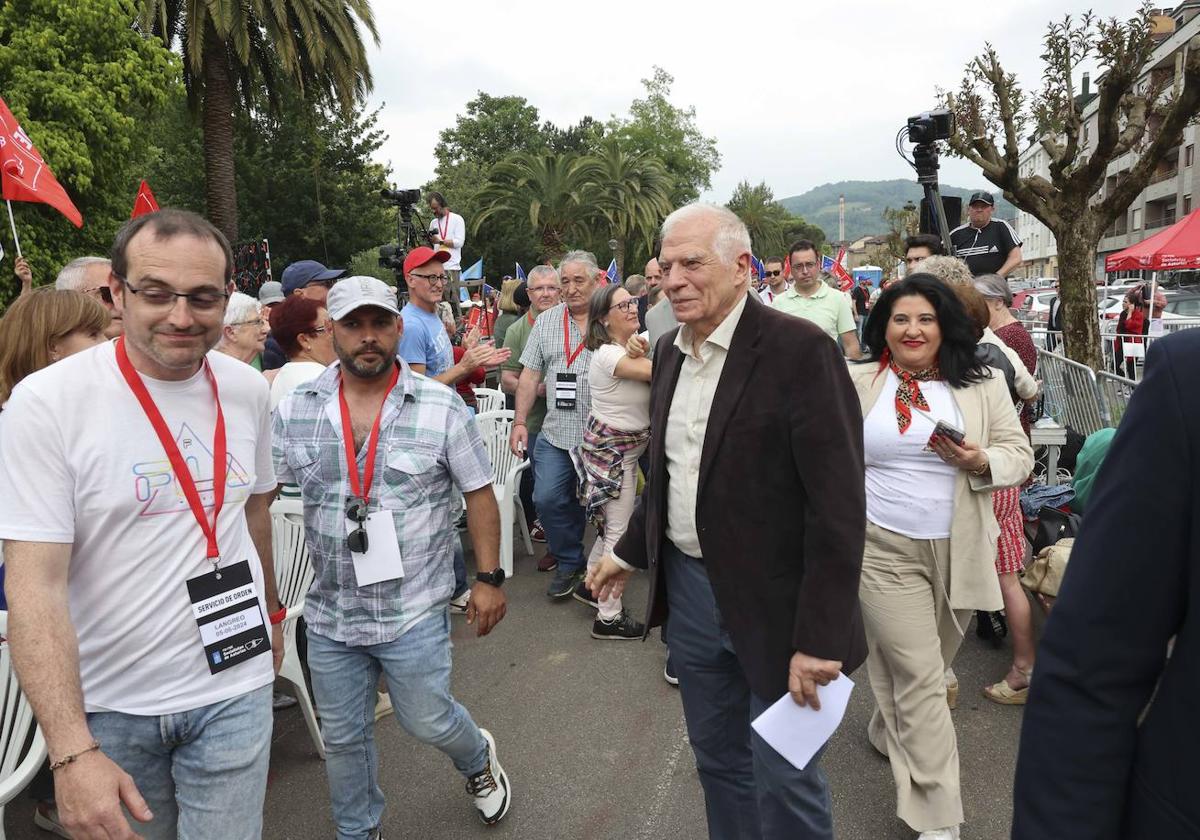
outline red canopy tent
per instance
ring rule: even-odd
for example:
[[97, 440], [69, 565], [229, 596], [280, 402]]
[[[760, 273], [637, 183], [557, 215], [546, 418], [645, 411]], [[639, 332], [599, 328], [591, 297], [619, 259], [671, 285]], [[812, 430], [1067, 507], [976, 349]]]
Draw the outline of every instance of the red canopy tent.
[[1137, 244], [1106, 257], [1105, 272], [1148, 270], [1200, 269], [1200, 210], [1192, 212], [1176, 223]]

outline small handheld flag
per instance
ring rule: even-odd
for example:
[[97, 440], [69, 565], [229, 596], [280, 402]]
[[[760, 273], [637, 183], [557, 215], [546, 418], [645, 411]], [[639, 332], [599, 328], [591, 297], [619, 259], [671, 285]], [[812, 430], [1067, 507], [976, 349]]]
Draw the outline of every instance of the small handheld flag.
[[605, 273], [608, 281], [611, 284], [621, 283], [615, 259], [614, 257]]
[[158, 211], [160, 208], [149, 186], [145, 180], [142, 180], [137, 193], [130, 218], [132, 219], [150, 213]]

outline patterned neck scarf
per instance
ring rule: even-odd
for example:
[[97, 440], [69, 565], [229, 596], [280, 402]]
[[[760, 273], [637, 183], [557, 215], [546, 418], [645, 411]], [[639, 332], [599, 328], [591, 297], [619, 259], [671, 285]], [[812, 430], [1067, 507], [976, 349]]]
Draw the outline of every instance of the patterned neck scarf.
[[937, 381], [941, 379], [940, 371], [936, 365], [913, 374], [903, 369], [890, 360], [890, 354], [887, 361], [888, 368], [897, 376], [899, 381], [895, 398], [895, 414], [900, 434], [904, 434], [912, 423], [912, 407], [928, 412], [930, 408], [920, 389], [919, 383], [925, 381]]

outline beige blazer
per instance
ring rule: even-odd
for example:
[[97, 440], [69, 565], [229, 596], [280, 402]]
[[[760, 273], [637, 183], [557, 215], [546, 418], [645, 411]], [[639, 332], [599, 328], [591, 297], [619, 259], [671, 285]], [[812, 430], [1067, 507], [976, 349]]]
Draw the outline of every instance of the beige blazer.
[[[964, 420], [966, 440], [983, 447], [989, 457], [990, 473], [980, 478], [960, 469], [956, 484], [950, 542], [950, 605], [952, 609], [1000, 610], [1003, 604], [995, 567], [999, 527], [993, 512], [992, 490], [1019, 485], [1027, 479], [1033, 467], [1033, 451], [1011, 402], [1004, 376], [994, 370], [991, 378], [951, 392]], [[850, 364], [850, 374], [858, 393], [864, 418], [868, 415], [879, 398], [887, 378], [874, 363]]]

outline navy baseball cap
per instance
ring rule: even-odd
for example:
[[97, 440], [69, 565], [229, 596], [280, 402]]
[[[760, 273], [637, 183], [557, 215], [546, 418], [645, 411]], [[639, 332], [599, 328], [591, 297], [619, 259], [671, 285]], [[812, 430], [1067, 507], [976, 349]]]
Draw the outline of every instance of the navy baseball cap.
[[346, 273], [346, 269], [329, 269], [319, 262], [312, 260], [301, 260], [291, 264], [284, 270], [281, 278], [284, 294], [289, 295], [315, 281], [332, 281], [342, 277]]

